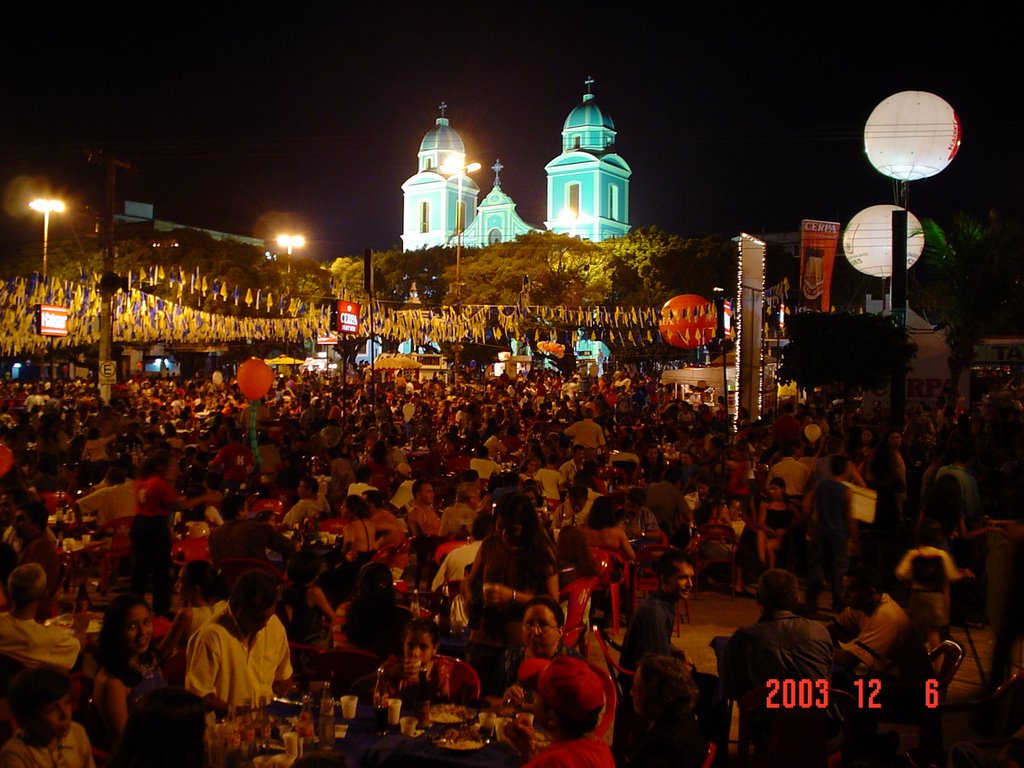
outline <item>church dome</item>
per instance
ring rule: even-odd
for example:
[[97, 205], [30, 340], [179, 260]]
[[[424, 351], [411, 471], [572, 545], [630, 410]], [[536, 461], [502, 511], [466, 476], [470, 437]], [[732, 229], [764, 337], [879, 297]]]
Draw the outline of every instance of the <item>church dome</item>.
[[448, 118], [440, 117], [436, 121], [436, 126], [426, 133], [420, 145], [420, 152], [442, 150], [465, 154], [465, 147], [461, 136], [449, 126]]
[[570, 112], [564, 123], [563, 130], [569, 130], [590, 127], [601, 127], [615, 130], [613, 119], [598, 106], [592, 93], [583, 94], [583, 101]]

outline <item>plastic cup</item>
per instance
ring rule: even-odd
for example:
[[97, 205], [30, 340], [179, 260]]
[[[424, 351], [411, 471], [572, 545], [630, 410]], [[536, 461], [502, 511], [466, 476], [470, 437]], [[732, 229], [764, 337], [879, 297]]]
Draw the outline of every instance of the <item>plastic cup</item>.
[[343, 719], [350, 720], [356, 718], [358, 700], [357, 696], [346, 695], [340, 698]]
[[83, 546], [91, 544], [91, 534], [82, 534], [81, 539]]
[[533, 727], [534, 715], [531, 713], [519, 712], [516, 717], [516, 720], [519, 725], [523, 727]]
[[400, 718], [399, 722], [401, 731], [402, 734], [408, 736], [414, 736], [418, 722], [418, 718], [411, 716], [405, 716]]
[[284, 744], [286, 756], [293, 760], [297, 759], [301, 754], [299, 737], [297, 731], [291, 731], [282, 735], [282, 740]]
[[388, 698], [388, 722], [389, 726], [394, 726], [399, 724], [401, 716], [401, 712], [402, 700], [397, 698]]

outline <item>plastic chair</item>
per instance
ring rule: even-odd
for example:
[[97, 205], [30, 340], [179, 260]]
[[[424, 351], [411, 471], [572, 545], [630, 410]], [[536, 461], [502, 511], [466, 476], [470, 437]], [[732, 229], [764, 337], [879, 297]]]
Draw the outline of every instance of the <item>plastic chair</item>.
[[183, 647], [174, 651], [161, 665], [161, 671], [165, 679], [169, 685], [183, 686], [185, 679], [187, 667], [187, 649]]
[[477, 673], [467, 662], [453, 657], [439, 655], [435, 657], [438, 661], [442, 661], [450, 667], [449, 688], [453, 701], [464, 703], [480, 700], [481, 691], [481, 682]]
[[612, 656], [610, 650], [611, 643], [604, 629], [594, 625], [592, 629], [606, 664], [609, 674], [616, 683], [617, 689], [617, 693], [621, 699], [625, 696], [625, 689], [622, 683], [623, 679], [632, 679], [635, 675], [637, 671], [627, 669], [621, 666]]
[[329, 518], [324, 520], [319, 521], [317, 525], [317, 530], [324, 533], [339, 535], [343, 535], [344, 529], [348, 522], [340, 518]]
[[578, 647], [579, 651], [584, 658], [588, 658], [588, 651], [586, 634], [587, 630], [587, 617], [586, 612], [589, 605], [593, 591], [597, 588], [599, 581], [598, 577], [582, 577], [574, 580], [568, 584], [560, 591], [559, 600], [568, 602], [562, 638], [564, 645], [569, 648]]
[[[770, 735], [766, 751], [755, 755], [755, 766], [781, 765], [794, 768], [840, 768], [842, 764], [842, 749], [847, 740], [849, 727], [855, 708], [854, 697], [843, 691], [828, 689], [829, 708], [780, 708], [771, 712], [770, 728], [765, 728]], [[739, 726], [737, 752], [739, 768], [746, 768], [749, 761], [750, 744], [753, 740], [752, 717], [761, 712], [765, 712], [769, 691], [766, 685], [748, 691], [739, 701]], [[840, 738], [835, 738], [831, 732], [835, 725], [830, 713], [837, 707], [841, 720]]]
[[257, 498], [250, 503], [249, 510], [249, 518], [258, 518], [271, 517], [277, 519], [283, 518], [286, 510], [284, 502], [278, 498]]
[[[878, 712], [880, 722], [912, 725], [919, 724], [926, 705], [926, 690], [923, 682], [910, 683], [897, 680], [886, 682], [882, 690], [881, 697], [882, 709]], [[929, 662], [936, 671], [934, 677], [938, 703], [944, 703], [949, 687], [961, 665], [965, 654], [964, 648], [952, 640], [946, 640], [928, 654]]]
[[714, 762], [717, 750], [715, 742], [709, 740], [708, 744], [707, 753], [704, 760], [701, 765], [701, 768], [711, 768]]
[[613, 631], [617, 632], [620, 626], [621, 608], [621, 588], [624, 584], [629, 589], [629, 563], [618, 553], [602, 547], [591, 547], [594, 559], [599, 571], [599, 588], [608, 592], [612, 615], [612, 623]]
[[605, 705], [598, 723], [594, 731], [594, 737], [601, 740], [614, 724], [618, 700], [617, 685], [608, 672], [590, 661], [586, 662], [600, 679], [604, 690]]
[[440, 543], [435, 549], [433, 555], [434, 564], [439, 567], [447, 554], [456, 549], [460, 548], [469, 544], [468, 540], [459, 539]]
[[101, 559], [99, 591], [101, 595], [106, 595], [110, 582], [111, 576], [120, 565], [121, 561], [131, 556], [131, 538], [130, 533], [134, 516], [122, 516], [111, 520], [101, 528], [99, 532], [110, 532], [109, 548], [104, 551]]
[[[630, 610], [635, 610], [636, 605], [645, 597], [659, 588], [660, 581], [655, 569], [655, 564], [665, 552], [674, 549], [668, 545], [654, 544], [641, 546], [636, 552], [636, 557], [630, 587]], [[685, 612], [685, 622], [690, 624], [690, 613], [689, 596], [682, 600], [681, 607], [677, 602], [675, 620], [675, 631], [677, 635], [681, 634], [682, 613]]]
[[952, 714], [969, 713], [983, 721], [988, 728], [983, 738], [971, 739], [971, 743], [983, 748], [999, 748], [1004, 745], [1024, 721], [1024, 670], [1004, 683], [988, 696], [972, 701], [939, 704], [937, 708], [926, 708], [920, 722], [918, 738], [918, 749], [909, 755], [915, 766], [946, 766], [946, 761], [942, 753], [944, 738], [944, 716]]
[[260, 570], [272, 575], [279, 584], [285, 581], [284, 576], [278, 568], [268, 561], [245, 558], [227, 558], [216, 564], [223, 575], [229, 589], [233, 588], [234, 584], [243, 573], [253, 570]]
[[[729, 588], [731, 598], [735, 599], [735, 576], [736, 568], [735, 561], [737, 546], [735, 530], [730, 525], [711, 523], [700, 527], [697, 532], [691, 545], [693, 551], [695, 576], [694, 583], [694, 592], [698, 593], [700, 576], [707, 565], [718, 563], [729, 564]], [[709, 542], [718, 542], [729, 549], [729, 555], [725, 557], [709, 557], [702, 555], [702, 545]]]
[[383, 563], [393, 568], [396, 567], [396, 563], [403, 558], [408, 558], [412, 548], [412, 539], [405, 539], [404, 541], [392, 546], [380, 548], [372, 555], [370, 562]]
[[198, 538], [186, 538], [176, 542], [172, 545], [171, 552], [172, 561], [177, 565], [182, 566], [188, 563], [196, 560], [209, 561], [210, 557], [209, 550], [209, 537], [200, 537]]

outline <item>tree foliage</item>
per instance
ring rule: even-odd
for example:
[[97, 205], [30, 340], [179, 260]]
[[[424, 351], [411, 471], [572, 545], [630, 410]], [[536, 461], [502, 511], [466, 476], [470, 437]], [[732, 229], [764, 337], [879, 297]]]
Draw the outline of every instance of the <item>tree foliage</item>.
[[892, 374], [906, 368], [916, 351], [916, 345], [910, 342], [905, 330], [896, 327], [888, 316], [865, 314], [805, 312], [792, 316], [788, 322], [789, 342], [782, 350], [778, 379], [785, 383], [794, 381], [803, 389], [836, 388], [846, 391], [857, 388], [874, 389], [886, 387]]
[[945, 337], [950, 349], [949, 367], [954, 386], [959, 382], [961, 372], [972, 363], [976, 346], [985, 334], [1020, 333], [1024, 328], [1018, 297], [1024, 289], [1024, 237], [1019, 227], [993, 218], [984, 223], [962, 214], [953, 217], [952, 225], [946, 231], [934, 221], [926, 219], [923, 223], [926, 239], [924, 265], [927, 271], [925, 285], [918, 297], [927, 318], [936, 324], [945, 323]]

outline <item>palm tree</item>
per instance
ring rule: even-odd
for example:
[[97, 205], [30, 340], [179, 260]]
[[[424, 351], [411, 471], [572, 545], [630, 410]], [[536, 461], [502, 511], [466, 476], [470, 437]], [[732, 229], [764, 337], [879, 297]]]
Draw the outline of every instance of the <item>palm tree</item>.
[[[949, 230], [943, 230], [935, 221], [927, 219], [922, 223], [926, 238], [925, 261], [928, 277], [921, 295], [922, 306], [930, 321], [945, 325], [945, 337], [950, 349], [949, 368], [954, 391], [964, 370], [968, 369], [975, 357], [975, 348], [984, 335], [1005, 331], [1020, 332], [1020, 310], [1015, 300], [1024, 284], [1024, 238], [1019, 226], [992, 217], [984, 223], [964, 214], [955, 214]], [[1018, 313], [1013, 315], [1011, 303]]]

